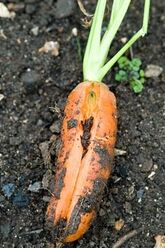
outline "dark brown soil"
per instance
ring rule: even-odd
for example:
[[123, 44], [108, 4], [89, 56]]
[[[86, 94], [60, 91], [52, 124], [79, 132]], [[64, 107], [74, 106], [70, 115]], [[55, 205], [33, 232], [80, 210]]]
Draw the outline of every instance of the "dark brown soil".
[[[1, 170], [0, 201], [0, 223], [1, 227], [0, 242], [0, 247], [9, 248], [13, 247], [20, 248], [30, 248], [53, 247], [47, 230], [45, 226], [45, 214], [50, 194], [48, 190], [41, 188], [35, 191], [28, 187], [36, 182], [40, 184], [47, 170], [55, 170], [53, 162], [56, 158], [56, 152], [59, 148], [59, 139], [61, 118], [68, 93], [82, 80], [82, 68], [81, 57], [87, 37], [88, 31], [80, 25], [82, 16], [78, 8], [74, 9], [68, 17], [57, 19], [60, 15], [55, 15], [55, 6], [57, 1], [49, 0], [23, 0], [2, 0], [6, 4], [10, 2], [23, 4], [22, 8], [16, 12], [16, 17], [12, 20], [0, 18], [0, 94], [4, 94], [4, 98], [0, 100], [0, 166]], [[144, 92], [136, 96], [127, 85], [119, 85], [114, 79], [114, 68], [105, 81], [116, 95], [118, 104], [118, 112], [119, 118], [118, 135], [116, 147], [127, 152], [125, 156], [116, 157], [113, 175], [110, 179], [102, 201], [100, 210], [96, 219], [90, 229], [81, 240], [64, 247], [85, 248], [110, 248], [121, 237], [130, 231], [143, 227], [143, 231], [139, 233], [121, 247], [126, 248], [154, 248], [154, 235], [165, 233], [165, 124], [165, 76], [164, 71], [159, 77], [146, 80]], [[152, 10], [148, 36], [136, 43], [133, 48], [134, 57], [141, 57], [144, 69], [149, 64], [154, 64], [163, 67], [165, 63], [163, 54], [165, 49], [165, 18], [164, 13], [165, 1], [157, 0], [152, 3]], [[122, 45], [120, 39], [131, 35], [140, 26], [141, 8], [138, 1], [138, 6], [132, 5], [132, 9], [127, 20], [123, 26], [123, 32], [117, 35], [112, 52]], [[45, 41], [58, 41], [60, 45], [59, 56], [55, 57], [50, 54], [42, 54], [37, 51], [45, 44]], [[55, 145], [51, 152], [51, 157], [42, 158], [39, 146], [45, 140], [50, 145], [49, 139]], [[116, 231], [114, 227], [115, 221], [121, 218], [125, 221], [124, 227], [120, 231]], [[93, 12], [96, 0], [86, 1], [86, 6], [89, 12]], [[78, 30], [78, 38], [72, 35], [72, 30], [75, 26]], [[38, 34], [31, 30], [37, 26]], [[52, 107], [57, 110], [52, 112]]]

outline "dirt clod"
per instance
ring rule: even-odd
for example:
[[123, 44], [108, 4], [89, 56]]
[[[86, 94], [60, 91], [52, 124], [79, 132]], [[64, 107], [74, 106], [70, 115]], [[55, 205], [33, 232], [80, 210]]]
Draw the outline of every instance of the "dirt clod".
[[70, 119], [67, 123], [67, 128], [69, 129], [73, 128], [77, 126], [78, 122], [76, 119]]
[[81, 123], [83, 127], [83, 134], [81, 138], [81, 143], [83, 147], [84, 151], [84, 155], [87, 151], [87, 149], [90, 143], [91, 132], [90, 134], [90, 132], [93, 125], [93, 120], [95, 119], [91, 116], [90, 118]]

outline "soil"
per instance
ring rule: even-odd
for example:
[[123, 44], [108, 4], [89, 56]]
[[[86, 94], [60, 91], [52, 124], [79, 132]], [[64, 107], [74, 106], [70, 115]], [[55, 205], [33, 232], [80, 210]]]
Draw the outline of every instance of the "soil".
[[[81, 57], [87, 40], [88, 30], [83, 27], [81, 20], [84, 16], [77, 7], [70, 8], [69, 12], [55, 15], [57, 1], [49, 0], [40, 1], [36, 0], [13, 1], [3, 0], [4, 4], [13, 3], [22, 4], [21, 8], [15, 10], [16, 14], [14, 19], [0, 18], [0, 92], [1, 96], [0, 105], [0, 164], [1, 170], [0, 201], [1, 215], [0, 220], [1, 230], [0, 247], [33, 248], [54, 247], [45, 226], [45, 214], [50, 195], [50, 189], [45, 187], [30, 189], [29, 186], [37, 182], [41, 182], [51, 170], [54, 175], [55, 167], [56, 153], [60, 146], [58, 140], [60, 133], [60, 125], [67, 96], [72, 89], [82, 80], [82, 66]], [[115, 66], [111, 73], [104, 80], [116, 95], [118, 104], [118, 134], [116, 147], [126, 151], [126, 155], [116, 157], [114, 162], [115, 166], [102, 200], [101, 206], [96, 219], [87, 233], [79, 241], [64, 247], [83, 248], [110, 248], [121, 237], [133, 230], [142, 228], [142, 231], [122, 245], [123, 248], [149, 248], [154, 247], [154, 236], [164, 234], [165, 230], [165, 134], [164, 124], [165, 108], [164, 102], [165, 98], [165, 69], [159, 77], [146, 79], [145, 88], [141, 94], [134, 94], [127, 85], [117, 83], [114, 79]], [[136, 43], [133, 47], [133, 55], [142, 59], [144, 69], [149, 64], [154, 64], [163, 67], [165, 63], [163, 53], [165, 49], [164, 15], [165, 1], [159, 0], [152, 2], [151, 17], [148, 35]], [[122, 43], [120, 38], [129, 36], [140, 27], [142, 5], [138, 2], [137, 6], [133, 3], [127, 19], [123, 26], [123, 31], [119, 33], [114, 43], [113, 53]], [[60, 45], [58, 57], [48, 53], [39, 53], [38, 51], [47, 41], [57, 41]], [[96, 0], [85, 1], [87, 10], [92, 13], [94, 9]], [[124, 226], [120, 231], [114, 230], [115, 222], [120, 219], [124, 219]], [[72, 31], [75, 26], [78, 30], [78, 36], [73, 36]], [[50, 156], [45, 155], [49, 147], [51, 152]]]

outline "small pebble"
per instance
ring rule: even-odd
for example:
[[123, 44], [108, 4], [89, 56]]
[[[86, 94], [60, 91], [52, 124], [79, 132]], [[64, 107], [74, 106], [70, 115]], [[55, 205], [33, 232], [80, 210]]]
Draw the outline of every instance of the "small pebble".
[[154, 164], [153, 167], [154, 172], [155, 171], [159, 168], [157, 164]]
[[155, 174], [155, 171], [153, 171], [149, 174], [148, 178], [152, 180]]
[[54, 122], [50, 127], [50, 131], [53, 133], [60, 133], [60, 121], [58, 120]]
[[115, 230], [120, 231], [124, 225], [125, 221], [122, 219], [120, 219], [116, 221], [114, 226]]
[[76, 6], [76, 1], [74, 0], [58, 0], [56, 4], [56, 6], [55, 17], [58, 18], [58, 19], [67, 17], [73, 14]]
[[4, 200], [5, 202], [5, 197], [2, 195], [0, 195], [0, 202], [1, 204]]
[[41, 127], [44, 123], [42, 119], [38, 119], [37, 124], [37, 126]]
[[161, 235], [158, 235], [154, 237], [156, 242], [156, 243], [154, 247], [155, 248], [165, 248], [165, 236]]
[[76, 27], [72, 29], [72, 35], [76, 37], [78, 35], [78, 31]]
[[145, 71], [145, 77], [150, 78], [152, 78], [160, 76], [163, 71], [163, 68], [157, 65], [149, 64], [151, 65], [147, 65], [147, 67]]
[[4, 95], [2, 94], [0, 94], [0, 100], [1, 102], [4, 98]]
[[95, 247], [96, 245], [97, 244], [93, 241], [90, 241], [89, 243], [90, 247]]
[[8, 9], [4, 4], [5, 3], [1, 3], [0, 1], [0, 17], [3, 18], [11, 18], [12, 17], [11, 14]]
[[144, 194], [144, 189], [141, 189], [137, 191], [137, 196], [139, 204], [140, 203]]
[[151, 171], [153, 164], [153, 163], [152, 159], [148, 159], [150, 160], [145, 160], [140, 166], [140, 168], [141, 172], [147, 172]]
[[43, 196], [43, 201], [45, 202], [49, 202], [51, 198], [52, 197], [47, 196]]
[[47, 165], [49, 164], [51, 160], [50, 156], [49, 145], [50, 147], [50, 142], [48, 141], [44, 141], [46, 142], [43, 142], [39, 144], [39, 148], [41, 152], [43, 160], [44, 160], [44, 164]]
[[2, 190], [5, 196], [7, 196], [9, 199], [11, 197], [15, 190], [15, 185], [11, 183], [7, 184], [2, 187]]
[[100, 217], [101, 216], [103, 216], [107, 213], [101, 208], [99, 212]]
[[40, 188], [41, 190], [41, 182], [36, 182], [34, 183], [29, 185], [28, 190], [32, 192], [37, 192], [35, 193], [39, 192]]
[[46, 42], [43, 47], [42, 47], [38, 50], [40, 53], [44, 52], [42, 53], [46, 53], [50, 52], [52, 54], [50, 55], [56, 56], [60, 55], [59, 54], [60, 45], [59, 44], [56, 40], [55, 42], [53, 41], [48, 41], [50, 42]]
[[132, 207], [130, 203], [129, 202], [125, 202], [124, 206], [126, 213], [132, 214]]
[[32, 34], [35, 36], [37, 36], [39, 32], [39, 27], [37, 25], [35, 28], [34, 26], [31, 30]]
[[1, 226], [0, 224], [0, 231], [2, 235], [4, 238], [8, 238], [11, 228], [11, 227], [10, 223], [7, 222], [3, 223], [3, 221]]
[[117, 167], [116, 166], [117, 175], [123, 178], [126, 178], [128, 174], [128, 170], [127, 170], [126, 166], [120, 165]]
[[[45, 174], [43, 176], [42, 182], [42, 186], [44, 189], [48, 189], [51, 190], [51, 185], [53, 181], [54, 183], [54, 176], [51, 171], [52, 170], [47, 170]], [[53, 186], [52, 189], [53, 191]]]
[[18, 192], [18, 195], [17, 193], [13, 199], [13, 204], [19, 207], [26, 207], [29, 203], [29, 199], [24, 193], [20, 192]]
[[128, 40], [128, 38], [126, 37], [122, 37], [121, 40], [121, 41], [124, 45]]

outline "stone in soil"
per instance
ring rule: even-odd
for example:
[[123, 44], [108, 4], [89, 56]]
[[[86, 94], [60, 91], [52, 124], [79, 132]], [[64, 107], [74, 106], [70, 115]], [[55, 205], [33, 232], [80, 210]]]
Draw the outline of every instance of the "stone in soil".
[[27, 195], [26, 195], [20, 191], [20, 192], [17, 193], [13, 199], [13, 204], [19, 207], [26, 207], [29, 203], [29, 199]]
[[147, 67], [145, 71], [145, 77], [149, 78], [156, 77], [160, 76], [163, 71], [163, 68], [157, 65], [149, 64], [151, 65], [147, 65]]
[[9, 199], [11, 197], [15, 190], [15, 185], [13, 183], [10, 183], [3, 185], [2, 190], [5, 196], [7, 196]]
[[37, 36], [39, 32], [39, 28], [40, 27], [36, 26], [32, 28], [31, 31], [34, 36]]
[[39, 144], [39, 148], [41, 152], [44, 163], [46, 165], [50, 163], [50, 158], [51, 160], [50, 155], [49, 149], [50, 145], [50, 142], [48, 141], [44, 141], [46, 142], [43, 142]]
[[152, 159], [148, 159], [150, 160], [145, 160], [140, 166], [141, 173], [142, 172], [147, 172], [151, 171], [152, 167], [153, 167], [153, 163]]
[[127, 166], [121, 165], [117, 167], [116, 166], [116, 171], [118, 176], [124, 178], [126, 178], [128, 174], [128, 172], [126, 167]]
[[59, 18], [64, 18], [69, 16], [73, 14], [76, 6], [76, 1], [72, 0], [58, 0], [56, 4], [56, 6], [55, 17], [61, 19]]
[[1, 234], [4, 238], [8, 238], [11, 228], [11, 227], [9, 222], [3, 222], [2, 220], [2, 224], [0, 226], [0, 232]]
[[28, 190], [32, 192], [39, 192], [39, 191], [41, 188], [41, 182], [39, 181], [37, 182], [36, 182], [32, 184], [29, 185]]
[[55, 133], [59, 134], [60, 132], [60, 126], [61, 124], [59, 120], [55, 121], [50, 127], [50, 131], [53, 133]]

